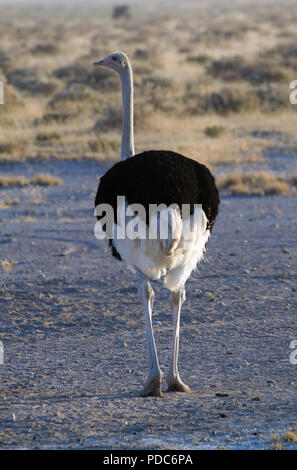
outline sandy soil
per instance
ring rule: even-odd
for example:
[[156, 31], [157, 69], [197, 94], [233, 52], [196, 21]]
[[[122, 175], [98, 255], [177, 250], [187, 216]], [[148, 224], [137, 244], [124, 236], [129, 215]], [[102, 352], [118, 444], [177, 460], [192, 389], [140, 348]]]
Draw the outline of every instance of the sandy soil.
[[[11, 188], [1, 190], [0, 279], [0, 338], [4, 347], [4, 364], [0, 365], [1, 381], [0, 422], [0, 448], [7, 448], [187, 449], [228, 448], [270, 448], [274, 446], [273, 434], [280, 436], [297, 425], [296, 366], [290, 363], [290, 341], [297, 339], [296, 320], [297, 263], [296, 240], [297, 221], [296, 196], [238, 197], [223, 194], [220, 213], [209, 246], [207, 260], [187, 283], [187, 299], [182, 312], [180, 359], [181, 377], [193, 390], [188, 394], [165, 393], [163, 398], [142, 398], [138, 396], [146, 376], [146, 357], [144, 315], [137, 294], [134, 274], [112, 258], [105, 243], [97, 241], [94, 236], [93, 198], [98, 178], [107, 169], [95, 162], [52, 161], [1, 165], [1, 173], [25, 175], [29, 178], [42, 171], [63, 178], [64, 186]], [[156, 298], [154, 312], [155, 335], [162, 369], [166, 372], [172, 331], [168, 292], [158, 283], [154, 283]], [[19, 198], [19, 204], [5, 206], [4, 201]], [[283, 448], [294, 448], [296, 444], [284, 443]]]

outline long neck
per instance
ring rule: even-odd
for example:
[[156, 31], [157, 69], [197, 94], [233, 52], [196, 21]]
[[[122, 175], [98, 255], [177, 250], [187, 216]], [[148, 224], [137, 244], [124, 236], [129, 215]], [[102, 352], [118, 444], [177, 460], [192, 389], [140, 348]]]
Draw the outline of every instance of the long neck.
[[121, 146], [121, 160], [124, 160], [134, 155], [135, 154], [134, 147], [133, 124], [133, 79], [132, 70], [129, 63], [127, 67], [122, 75], [120, 76], [122, 89], [123, 111], [122, 133]]

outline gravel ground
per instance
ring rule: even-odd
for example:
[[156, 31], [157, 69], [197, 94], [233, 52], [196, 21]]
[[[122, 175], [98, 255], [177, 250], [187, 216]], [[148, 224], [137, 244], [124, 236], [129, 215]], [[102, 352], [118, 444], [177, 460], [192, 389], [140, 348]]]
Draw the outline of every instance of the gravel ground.
[[[180, 349], [180, 370], [182, 378], [192, 388], [189, 394], [165, 393], [163, 398], [144, 398], [137, 396], [144, 382], [147, 369], [144, 314], [136, 290], [135, 275], [122, 264], [111, 258], [108, 247], [94, 238], [93, 198], [98, 178], [107, 169], [97, 162], [53, 161], [22, 164], [0, 164], [1, 174], [32, 176], [42, 171], [63, 178], [64, 186], [9, 188], [0, 190], [0, 249], [0, 336], [4, 349], [4, 363], [0, 366], [1, 380], [0, 419], [0, 448], [5, 449], [59, 448], [100, 449], [255, 449], [272, 448], [275, 444], [274, 436], [281, 436], [297, 426], [296, 366], [290, 362], [290, 342], [297, 339], [296, 316], [297, 269], [296, 234], [297, 229], [296, 196], [238, 197], [222, 194], [220, 211], [208, 249], [207, 259], [187, 283], [187, 300], [182, 309]], [[161, 367], [166, 372], [171, 341], [172, 323], [168, 293], [160, 283], [153, 283], [156, 295], [154, 310], [154, 326]], [[19, 204], [5, 206], [3, 200], [18, 198]], [[296, 448], [297, 444], [282, 442], [282, 448]]]

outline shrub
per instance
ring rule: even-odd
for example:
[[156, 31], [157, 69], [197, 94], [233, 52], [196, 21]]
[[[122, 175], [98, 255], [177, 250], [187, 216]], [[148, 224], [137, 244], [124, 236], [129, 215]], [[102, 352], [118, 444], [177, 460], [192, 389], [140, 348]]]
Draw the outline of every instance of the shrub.
[[31, 51], [32, 54], [41, 55], [55, 55], [59, 53], [60, 52], [60, 48], [57, 44], [49, 43], [40, 43], [42, 44], [37, 44]]
[[134, 58], [140, 60], [147, 60], [149, 57], [149, 51], [147, 49], [143, 49], [139, 48], [135, 50], [134, 54]]
[[196, 114], [215, 113], [221, 115], [228, 115], [229, 113], [252, 112], [250, 111], [260, 110], [264, 112], [275, 112], [290, 107], [287, 89], [277, 86], [264, 86], [257, 89], [248, 89], [246, 90], [234, 88], [224, 88], [216, 92], [213, 92], [208, 95], [193, 92], [192, 90], [186, 93], [183, 98], [185, 105], [186, 112], [190, 114]]
[[243, 174], [234, 174], [222, 176], [223, 177], [217, 179], [218, 187], [222, 189], [229, 189], [234, 194], [243, 195], [247, 194], [254, 195], [268, 195], [279, 194], [283, 195], [295, 193], [295, 189], [291, 187], [290, 182], [286, 181], [285, 177], [271, 172], [259, 171]]
[[[122, 127], [122, 107], [119, 105], [115, 106], [110, 106], [103, 110], [103, 115], [96, 122], [93, 129], [96, 133], [106, 132], [111, 130], [115, 130], [120, 131]], [[134, 118], [135, 130], [137, 131], [145, 129], [149, 126], [152, 111], [154, 108], [152, 104], [142, 103], [135, 103], [134, 110]]]
[[247, 81], [254, 85], [259, 85], [265, 83], [284, 82], [288, 81], [288, 77], [287, 73], [283, 70], [278, 65], [266, 63], [251, 65], [244, 65], [239, 69], [239, 73], [242, 78]]
[[0, 153], [3, 154], [19, 154], [23, 152], [24, 150], [24, 144], [20, 143], [22, 142], [8, 142], [0, 143]]
[[89, 148], [91, 152], [97, 153], [101, 153], [106, 154], [110, 152], [118, 152], [120, 149], [120, 143], [119, 141], [106, 138], [99, 138], [89, 141], [88, 144]]
[[0, 50], [0, 59], [1, 69], [2, 69], [4, 73], [6, 73], [10, 70], [11, 66], [11, 61], [8, 55], [1, 49]]
[[92, 102], [94, 101], [94, 97], [90, 89], [83, 85], [77, 83], [73, 83], [71, 86], [67, 86], [63, 89], [54, 95], [50, 101], [49, 101], [48, 105], [50, 109], [60, 109], [62, 104], [64, 113], [66, 108], [71, 108], [73, 103], [81, 103]]
[[[290, 43], [288, 44], [281, 44], [275, 48], [271, 49], [265, 51], [265, 56], [268, 56], [275, 63], [277, 63], [285, 67], [290, 68], [296, 71], [297, 69], [297, 47], [295, 43]], [[264, 53], [260, 56], [264, 58]]]
[[20, 187], [28, 185], [28, 180], [23, 176], [16, 176], [0, 175], [0, 188], [4, 188], [13, 186], [14, 187]]
[[205, 55], [199, 55], [197, 56], [188, 56], [186, 60], [189, 62], [196, 63], [203, 65], [208, 63], [212, 60], [211, 59], [209, 56]]
[[270, 86], [260, 88], [256, 92], [261, 104], [261, 109], [265, 112], [273, 112], [281, 110], [286, 108], [290, 108], [292, 106], [288, 98], [288, 93], [286, 87], [282, 88], [274, 86]]
[[64, 113], [63, 112], [59, 113], [55, 113], [51, 112], [52, 113], [47, 113], [42, 116], [41, 118], [35, 119], [34, 124], [38, 126], [39, 125], [50, 125], [55, 123], [58, 124], [63, 124], [73, 119], [77, 116], [76, 114]]
[[243, 80], [247, 81], [253, 85], [259, 85], [264, 83], [268, 83], [288, 81], [288, 75], [287, 71], [283, 69], [278, 65], [267, 62], [263, 62], [252, 64], [245, 64], [243, 58], [239, 56], [236, 56], [232, 58], [224, 60], [215, 60], [208, 66], [207, 70], [213, 77], [221, 79], [225, 81]]
[[58, 133], [54, 132], [49, 134], [43, 133], [41, 133], [37, 134], [36, 139], [37, 143], [40, 144], [47, 144], [53, 141], [56, 141], [60, 139], [61, 137]]
[[213, 138], [218, 137], [225, 132], [225, 128], [222, 126], [209, 126], [204, 129], [205, 136], [206, 135]]
[[18, 89], [34, 95], [38, 94], [48, 96], [52, 94], [56, 91], [58, 86], [56, 82], [48, 81], [42, 81], [36, 76], [34, 71], [30, 69], [17, 69], [12, 71], [7, 74], [7, 78], [8, 82]]
[[109, 73], [105, 70], [99, 67], [92, 67], [90, 58], [85, 64], [83, 60], [74, 63], [68, 66], [62, 67], [55, 70], [54, 74], [57, 78], [67, 82], [67, 88], [69, 89], [73, 84], [77, 84], [92, 88], [96, 90], [100, 89], [103, 90], [113, 90], [113, 85], [118, 82], [117, 77], [113, 74]]
[[213, 111], [219, 114], [227, 114], [231, 112], [237, 113], [243, 111], [250, 111], [258, 108], [260, 103], [259, 99], [255, 93], [249, 91], [245, 93], [243, 91], [236, 89], [223, 89], [219, 92], [214, 92], [206, 99], [205, 103], [205, 107], [207, 111]]
[[211, 74], [215, 78], [220, 78], [223, 80], [237, 80], [241, 78], [240, 69], [243, 64], [243, 58], [239, 56], [234, 57], [229, 59], [223, 60], [213, 60], [207, 68], [207, 72]]
[[109, 106], [108, 108], [104, 109], [103, 113], [103, 117], [99, 118], [95, 124], [94, 128], [92, 129], [96, 132], [105, 132], [109, 130], [121, 129], [122, 123], [122, 108], [119, 106]]
[[49, 174], [45, 174], [41, 173], [36, 175], [30, 180], [30, 184], [34, 185], [47, 186], [59, 185], [63, 185], [63, 180], [60, 178]]
[[145, 77], [142, 81], [141, 87], [147, 91], [154, 91], [159, 90], [166, 91], [175, 89], [175, 85], [172, 79], [156, 76], [151, 76], [149, 77]]

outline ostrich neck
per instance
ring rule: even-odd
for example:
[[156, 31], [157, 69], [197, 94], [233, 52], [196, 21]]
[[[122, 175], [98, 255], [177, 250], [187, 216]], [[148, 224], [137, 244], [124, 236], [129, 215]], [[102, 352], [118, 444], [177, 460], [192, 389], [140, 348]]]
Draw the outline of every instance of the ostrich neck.
[[133, 122], [133, 77], [131, 68], [129, 64], [123, 75], [121, 75], [122, 96], [123, 106], [122, 136], [121, 143], [121, 160], [124, 160], [134, 155], [135, 154], [134, 149]]

